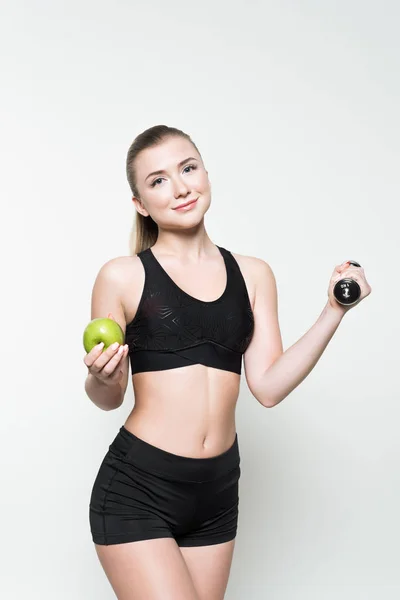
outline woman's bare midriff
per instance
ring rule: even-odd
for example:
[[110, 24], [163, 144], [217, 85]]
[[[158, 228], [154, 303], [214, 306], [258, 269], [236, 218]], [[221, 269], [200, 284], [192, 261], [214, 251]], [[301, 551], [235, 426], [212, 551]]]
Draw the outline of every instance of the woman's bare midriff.
[[235, 411], [240, 385], [240, 376], [236, 373], [215, 369], [198, 364], [163, 371], [139, 373], [134, 374], [132, 378], [135, 402], [135, 406], [125, 422], [125, 427], [135, 435], [150, 444], [177, 455], [198, 458], [212, 457], [223, 453], [233, 445], [236, 432]]

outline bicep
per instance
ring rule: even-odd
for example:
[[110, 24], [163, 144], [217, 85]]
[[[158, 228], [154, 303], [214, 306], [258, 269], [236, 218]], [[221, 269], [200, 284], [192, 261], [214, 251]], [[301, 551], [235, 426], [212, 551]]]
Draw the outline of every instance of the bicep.
[[[120, 325], [125, 337], [126, 325], [126, 318], [121, 299], [122, 297], [122, 283], [123, 279], [121, 272], [121, 268], [117, 261], [113, 259], [102, 266], [94, 282], [91, 299], [91, 319], [100, 318], [107, 318], [110, 312], [115, 320]], [[121, 388], [124, 396], [127, 387], [129, 372], [129, 355], [122, 361], [120, 361], [119, 366], [122, 371], [122, 377], [120, 381]]]
[[265, 372], [283, 352], [282, 340], [278, 317], [278, 297], [275, 276], [270, 266], [264, 260], [256, 259], [254, 272], [255, 280], [255, 297], [253, 310], [255, 323], [253, 337], [244, 355], [244, 368], [248, 387], [255, 398], [262, 403], [265, 391], [261, 388], [260, 383]]

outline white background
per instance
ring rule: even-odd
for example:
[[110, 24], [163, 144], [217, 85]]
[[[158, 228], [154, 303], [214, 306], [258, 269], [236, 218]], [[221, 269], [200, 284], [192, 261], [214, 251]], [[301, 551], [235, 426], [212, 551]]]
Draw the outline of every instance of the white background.
[[99, 268], [109, 259], [126, 254], [134, 212], [125, 175], [125, 159], [129, 145], [142, 130], [160, 123], [184, 129], [199, 147], [212, 183], [212, 202], [205, 224], [212, 241], [235, 252], [260, 257], [270, 264], [277, 279], [280, 323], [285, 350], [313, 325], [326, 303], [328, 282], [335, 266], [350, 258], [362, 263], [373, 294], [348, 313], [309, 377], [273, 410], [263, 409], [249, 392], [244, 377], [237, 411], [237, 425], [242, 464], [239, 529], [226, 600], [394, 600], [400, 597], [399, 353], [399, 95], [400, 87], [399, 10], [397, 2], [355, 0], [136, 2], [14, 0], [0, 4], [1, 108], [1, 372], [1, 595], [8, 600], [106, 600], [115, 597], [93, 550], [88, 517], [89, 494], [102, 458], [134, 403], [130, 382], [122, 408], [106, 413], [94, 406], [84, 393], [83, 330], [90, 319], [90, 293]]

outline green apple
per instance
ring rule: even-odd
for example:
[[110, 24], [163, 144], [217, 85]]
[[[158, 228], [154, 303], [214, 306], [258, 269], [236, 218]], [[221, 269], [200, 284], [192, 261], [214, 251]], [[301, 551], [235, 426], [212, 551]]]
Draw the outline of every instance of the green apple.
[[124, 343], [124, 334], [119, 324], [112, 319], [106, 318], [96, 318], [91, 321], [84, 330], [83, 337], [83, 344], [87, 354], [91, 351], [93, 347], [102, 342], [104, 343], [103, 352], [111, 345], [117, 341], [120, 345]]

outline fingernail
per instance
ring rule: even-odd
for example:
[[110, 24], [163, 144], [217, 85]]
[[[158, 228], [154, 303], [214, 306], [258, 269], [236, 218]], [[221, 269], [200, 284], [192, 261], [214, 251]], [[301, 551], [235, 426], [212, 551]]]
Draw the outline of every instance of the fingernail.
[[105, 343], [101, 342], [95, 347], [98, 349], [102, 348], [104, 345], [104, 344]]
[[116, 349], [119, 345], [118, 342], [114, 342], [116, 343], [113, 343], [111, 347], [112, 349]]

